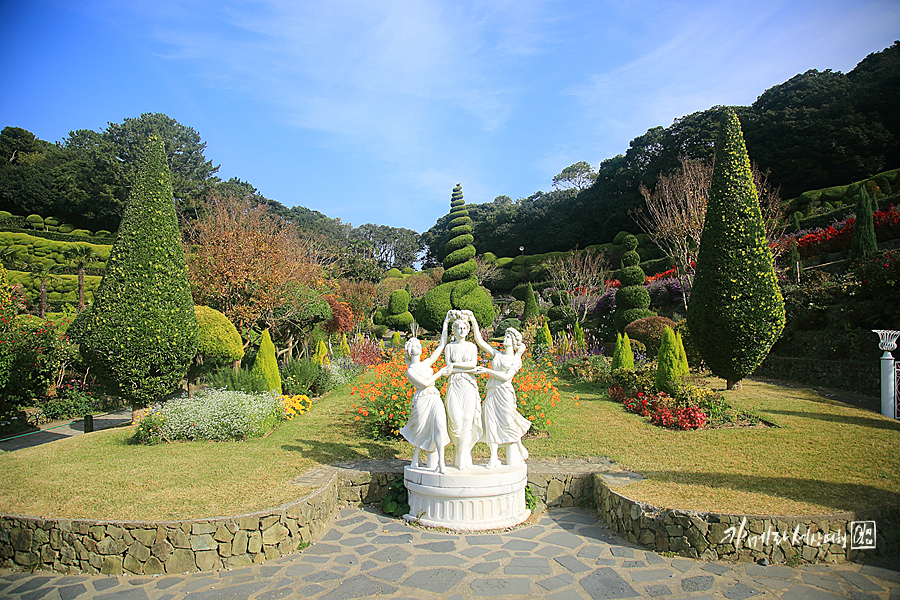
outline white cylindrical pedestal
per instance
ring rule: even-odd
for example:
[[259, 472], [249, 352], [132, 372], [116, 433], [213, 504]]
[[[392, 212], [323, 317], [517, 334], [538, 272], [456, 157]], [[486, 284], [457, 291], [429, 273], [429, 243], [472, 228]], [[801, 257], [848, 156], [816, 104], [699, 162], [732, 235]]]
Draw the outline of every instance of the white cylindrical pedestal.
[[889, 418], [895, 419], [899, 417], [896, 413], [896, 383], [895, 364], [894, 359], [890, 352], [885, 351], [881, 359], [881, 414]]
[[409, 465], [404, 470], [404, 482], [408, 490], [410, 513], [403, 516], [406, 520], [433, 527], [441, 527], [458, 531], [478, 531], [510, 527], [524, 522], [531, 513], [525, 506], [525, 488], [527, 484], [527, 466], [523, 464], [516, 466], [503, 466], [489, 470], [483, 465], [477, 465], [462, 471], [448, 465], [445, 475]]

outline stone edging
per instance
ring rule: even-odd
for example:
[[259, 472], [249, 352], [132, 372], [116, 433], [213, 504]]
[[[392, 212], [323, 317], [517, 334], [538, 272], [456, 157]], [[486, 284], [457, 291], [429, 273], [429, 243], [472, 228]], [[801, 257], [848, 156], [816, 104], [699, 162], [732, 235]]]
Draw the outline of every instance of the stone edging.
[[[365, 460], [319, 468], [293, 481], [299, 485], [318, 487], [316, 491], [299, 500], [280, 507], [239, 516], [164, 522], [134, 522], [61, 519], [0, 515], [0, 565], [18, 569], [41, 569], [67, 573], [113, 574], [169, 574], [238, 568], [289, 554], [320, 537], [336, 507], [380, 502], [392, 482], [402, 476], [406, 460], [375, 461]], [[762, 556], [779, 563], [798, 554], [805, 560], [862, 560], [871, 555], [834, 544], [815, 545], [816, 533], [844, 532], [850, 520], [875, 520], [881, 528], [900, 521], [900, 508], [880, 509], [816, 517], [785, 517], [726, 515], [660, 509], [628, 498], [612, 489], [640, 479], [640, 475], [623, 471], [606, 458], [530, 460], [528, 477], [539, 506], [593, 506], [612, 529], [630, 541], [652, 550], [707, 560], [756, 560]], [[792, 534], [798, 525], [801, 537], [810, 532], [809, 542], [774, 544], [774, 539], [761, 537], [770, 529]], [[878, 553], [898, 547], [898, 526], [878, 531]], [[744, 532], [742, 547], [725, 541], [730, 528]]]

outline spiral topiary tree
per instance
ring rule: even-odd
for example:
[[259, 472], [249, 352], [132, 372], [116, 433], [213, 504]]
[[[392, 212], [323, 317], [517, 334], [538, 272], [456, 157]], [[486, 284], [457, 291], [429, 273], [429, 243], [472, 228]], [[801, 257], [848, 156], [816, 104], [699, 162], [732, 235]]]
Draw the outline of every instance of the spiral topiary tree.
[[440, 284], [424, 295], [416, 307], [415, 319], [422, 327], [431, 331], [440, 331], [446, 314], [451, 309], [472, 311], [481, 327], [489, 327], [493, 322], [495, 315], [490, 296], [479, 285], [475, 273], [477, 265], [474, 259], [476, 252], [474, 245], [472, 222], [465, 207], [461, 184], [456, 184], [451, 197], [450, 228], [451, 238], [445, 246], [447, 254], [443, 262], [445, 270]]
[[731, 108], [725, 110], [716, 140], [715, 164], [710, 187], [710, 193], [687, 316], [690, 334], [703, 359], [715, 375], [726, 380], [727, 389], [732, 389], [761, 363], [784, 328], [785, 314], [783, 299], [779, 290], [747, 153], [737, 115]]
[[91, 310], [85, 311], [79, 339], [82, 358], [109, 390], [132, 404], [134, 419], [141, 417], [143, 407], [169, 393], [179, 384], [196, 352], [198, 327], [189, 285], [185, 260], [172, 191], [171, 176], [161, 140], [151, 138], [141, 157], [136, 178], [108, 261], [105, 274], [95, 293]]
[[643, 287], [647, 276], [639, 265], [640, 258], [637, 252], [638, 240], [634, 235], [628, 234], [623, 241], [626, 251], [622, 258], [622, 267], [616, 275], [622, 287], [615, 293], [616, 308], [614, 323], [617, 330], [622, 333], [626, 326], [635, 320], [653, 316], [653, 312], [649, 310], [650, 302], [649, 292]]

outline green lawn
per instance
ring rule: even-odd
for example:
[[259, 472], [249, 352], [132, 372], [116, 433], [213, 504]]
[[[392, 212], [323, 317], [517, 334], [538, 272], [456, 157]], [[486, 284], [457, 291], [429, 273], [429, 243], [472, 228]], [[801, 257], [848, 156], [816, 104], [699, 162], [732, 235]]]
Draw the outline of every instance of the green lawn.
[[[755, 412], [780, 427], [683, 432], [660, 429], [609, 400], [601, 387], [585, 384], [561, 384], [562, 401], [548, 437], [525, 441], [533, 458], [606, 456], [645, 476], [645, 480], [620, 489], [626, 495], [658, 506], [721, 512], [792, 515], [831, 513], [900, 502], [900, 476], [895, 470], [900, 442], [900, 424], [876, 414], [822, 398], [809, 390], [786, 388], [748, 381], [742, 390], [724, 393], [731, 404]], [[125, 445], [129, 429], [108, 430], [0, 455], [0, 512], [26, 515], [115, 519], [166, 519], [223, 516], [272, 507], [297, 499], [312, 490], [292, 484], [293, 479], [320, 464], [363, 458], [411, 458], [411, 447], [403, 441], [369, 441], [350, 406], [357, 400], [342, 388], [315, 402], [311, 412], [285, 423], [267, 437], [243, 442], [165, 444], [151, 447]], [[487, 448], [480, 443], [477, 453], [485, 457]], [[721, 390], [725, 382], [712, 380], [713, 386]]]

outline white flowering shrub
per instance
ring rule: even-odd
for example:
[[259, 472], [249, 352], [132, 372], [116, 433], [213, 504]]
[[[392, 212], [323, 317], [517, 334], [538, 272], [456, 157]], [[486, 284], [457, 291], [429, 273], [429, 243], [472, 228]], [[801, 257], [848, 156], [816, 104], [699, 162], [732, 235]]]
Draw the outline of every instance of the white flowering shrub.
[[140, 443], [151, 443], [155, 441], [196, 440], [241, 440], [251, 437], [259, 437], [271, 431], [285, 416], [285, 406], [281, 396], [271, 392], [256, 393], [252, 394], [239, 391], [213, 389], [200, 391], [192, 398], [181, 396], [153, 406], [141, 421], [152, 425], [152, 435], [137, 435], [143, 429], [139, 425], [133, 440]]

